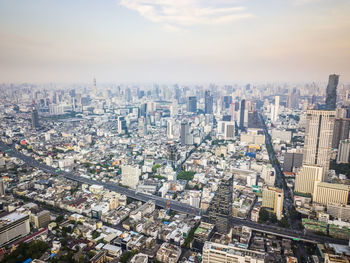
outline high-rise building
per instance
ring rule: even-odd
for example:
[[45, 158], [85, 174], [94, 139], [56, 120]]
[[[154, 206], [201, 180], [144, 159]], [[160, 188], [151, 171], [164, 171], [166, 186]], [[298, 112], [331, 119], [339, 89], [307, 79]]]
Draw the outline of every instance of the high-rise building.
[[232, 96], [224, 96], [223, 101], [223, 108], [226, 109], [230, 108], [230, 107], [232, 103]]
[[233, 122], [225, 122], [225, 140], [231, 140], [235, 138], [235, 123]]
[[190, 112], [196, 112], [197, 110], [197, 98], [194, 96], [190, 96], [189, 98], [188, 96], [187, 107], [187, 111]]
[[207, 91], [206, 89], [205, 94], [205, 114], [213, 114], [213, 97], [208, 89]]
[[178, 159], [178, 154], [176, 146], [173, 142], [171, 143], [169, 143], [167, 151], [168, 153], [168, 159], [174, 162], [176, 162]]
[[35, 227], [39, 229], [40, 228], [42, 228], [47, 227], [50, 222], [50, 211], [46, 210], [44, 210], [36, 214], [31, 214], [30, 216], [30, 220], [33, 224], [34, 222]]
[[208, 241], [204, 244], [203, 248], [202, 263], [230, 263], [234, 262], [241, 263], [264, 263], [266, 256], [265, 252], [256, 251], [244, 248], [236, 247], [231, 245], [227, 245], [218, 243], [213, 243]]
[[1, 180], [0, 178], [0, 196], [4, 196], [5, 194], [5, 183], [2, 178]]
[[15, 212], [14, 212], [0, 218], [0, 246], [2, 247], [10, 244], [29, 234], [30, 230], [29, 215]]
[[181, 145], [188, 145], [190, 143], [189, 140], [190, 133], [189, 128], [189, 124], [187, 122], [183, 122], [181, 123], [180, 134], [180, 139]]
[[168, 119], [167, 122], [167, 135], [168, 139], [173, 139], [174, 137], [174, 128], [173, 121], [172, 119]]
[[136, 187], [139, 181], [139, 176], [141, 175], [141, 171], [138, 166], [135, 166], [125, 165], [121, 167], [122, 169], [122, 174], [121, 172], [122, 178], [122, 184], [129, 187], [133, 189], [136, 189]]
[[321, 110], [308, 110], [306, 118], [307, 120], [305, 136], [304, 150], [303, 157], [303, 164], [312, 165], [318, 165], [323, 167], [323, 177], [322, 181], [325, 181], [328, 175], [330, 160], [332, 141], [333, 137], [333, 133], [335, 118], [335, 111]]
[[242, 101], [241, 99], [240, 110], [240, 116], [239, 127], [240, 129], [244, 129], [245, 115], [245, 106], [246, 102], [244, 98]]
[[227, 234], [231, 231], [232, 205], [233, 179], [232, 175], [226, 175], [222, 180], [208, 208], [206, 213], [203, 217], [203, 221], [209, 223], [214, 224], [218, 233], [223, 234]]
[[39, 119], [38, 112], [37, 110], [33, 108], [31, 112], [31, 119], [32, 125], [32, 129], [36, 129], [35, 130], [39, 128], [40, 124], [39, 126]]
[[323, 172], [323, 168], [322, 166], [312, 165], [303, 165], [296, 175], [295, 183], [295, 187], [294, 191], [298, 193], [310, 194], [312, 195], [314, 191], [315, 180], [316, 181], [320, 181], [322, 180]]
[[350, 138], [349, 134], [350, 130], [350, 119], [348, 118], [338, 118], [336, 119], [335, 120], [334, 129], [332, 143], [332, 148], [338, 148], [340, 141], [346, 139]]
[[117, 123], [117, 127], [119, 135], [120, 134], [124, 133], [128, 130], [127, 129], [126, 121], [124, 116], [118, 116]]
[[272, 115], [272, 122], [276, 122], [278, 120], [279, 112], [280, 97], [279, 96], [275, 96], [275, 102], [273, 106], [272, 104], [272, 110], [273, 108]]
[[284, 154], [283, 172], [293, 172], [295, 168], [299, 168], [302, 166], [303, 158], [303, 154], [301, 153], [288, 152]]
[[144, 137], [147, 133], [147, 128], [146, 121], [145, 117], [141, 116], [138, 120], [138, 134], [140, 137]]
[[350, 185], [329, 183], [317, 181], [315, 183], [314, 192], [312, 198], [313, 198], [313, 202], [325, 205], [329, 204], [329, 203], [345, 205], [348, 203], [349, 190], [349, 186]]
[[274, 187], [276, 178], [276, 173], [275, 168], [270, 165], [264, 165], [261, 173], [262, 177], [264, 180], [266, 185]]
[[337, 88], [339, 80], [339, 75], [333, 74], [329, 76], [329, 80], [328, 85], [326, 91], [326, 109], [329, 110], [335, 110], [336, 108], [337, 92]]
[[262, 192], [262, 207], [264, 207], [272, 209], [274, 213], [275, 213], [278, 220], [282, 220], [283, 210], [283, 206], [284, 194], [282, 189], [270, 187], [265, 187]]
[[345, 139], [347, 140], [341, 140], [339, 146], [336, 162], [337, 164], [344, 163], [349, 163], [350, 159], [350, 139]]

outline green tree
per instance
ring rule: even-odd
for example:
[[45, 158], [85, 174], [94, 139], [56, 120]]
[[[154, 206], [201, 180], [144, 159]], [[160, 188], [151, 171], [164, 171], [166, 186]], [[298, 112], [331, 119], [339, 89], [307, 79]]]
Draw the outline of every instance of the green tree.
[[267, 210], [263, 208], [262, 208], [259, 213], [259, 223], [264, 223], [269, 220], [269, 214]]

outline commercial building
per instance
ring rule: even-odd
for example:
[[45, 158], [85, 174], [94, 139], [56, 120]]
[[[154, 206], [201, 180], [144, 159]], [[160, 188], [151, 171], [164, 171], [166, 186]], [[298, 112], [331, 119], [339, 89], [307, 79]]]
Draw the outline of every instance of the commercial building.
[[36, 109], [32, 109], [31, 114], [32, 129], [38, 129], [40, 125], [39, 123], [39, 119], [38, 112]]
[[230, 244], [226, 245], [215, 243], [209, 242], [205, 242], [203, 249], [203, 253], [202, 262], [205, 263], [230, 263], [234, 262], [243, 263], [264, 263], [266, 256], [264, 252], [260, 252], [247, 249], [241, 248], [236, 247]]
[[329, 110], [335, 110], [336, 108], [337, 90], [337, 88], [339, 80], [339, 75], [333, 74], [329, 76], [329, 80], [326, 91], [326, 109]]
[[129, 187], [133, 189], [136, 189], [136, 187], [139, 181], [139, 176], [141, 175], [141, 171], [138, 166], [122, 166], [122, 184]]
[[143, 136], [147, 135], [147, 125], [145, 117], [141, 116], [138, 120], [138, 135], [141, 137], [145, 137]]
[[8, 245], [17, 240], [29, 234], [30, 232], [29, 215], [17, 213], [18, 212], [14, 212], [0, 218], [0, 247]]
[[206, 89], [205, 94], [205, 114], [213, 114], [213, 97], [208, 89], [207, 91]]
[[333, 217], [334, 218], [339, 219], [343, 221], [350, 222], [350, 206], [348, 205], [342, 205], [338, 204], [328, 203], [327, 206], [327, 213]]
[[296, 175], [295, 182], [295, 187], [294, 191], [298, 193], [313, 194], [314, 190], [315, 181], [320, 181], [322, 180], [323, 172], [323, 168], [322, 166], [310, 165], [303, 165]]
[[330, 160], [331, 149], [333, 136], [333, 132], [335, 119], [335, 111], [317, 110], [308, 110], [306, 118], [307, 120], [304, 149], [303, 160], [303, 164], [312, 165], [318, 165], [323, 166], [323, 177], [322, 181], [326, 181], [328, 175]]
[[272, 209], [275, 214], [276, 214], [278, 220], [282, 220], [283, 210], [283, 206], [284, 194], [282, 189], [275, 188], [269, 187], [265, 187], [262, 192], [262, 207], [268, 208]]
[[207, 223], [214, 224], [218, 233], [223, 234], [228, 234], [231, 229], [232, 205], [233, 178], [232, 175], [226, 175], [222, 180], [207, 210], [207, 213], [203, 217], [203, 221]]
[[335, 120], [334, 129], [332, 143], [332, 148], [338, 148], [340, 141], [343, 140], [350, 138], [349, 136], [350, 128], [350, 119], [348, 118], [338, 118], [336, 119]]
[[348, 140], [341, 140], [339, 144], [339, 147], [336, 162], [337, 164], [344, 163], [349, 163], [350, 153], [350, 139], [346, 139]]
[[266, 185], [271, 186], [273, 187], [275, 184], [276, 176], [276, 172], [274, 168], [270, 165], [264, 165], [262, 171], [262, 177], [264, 180]]
[[167, 135], [168, 139], [173, 139], [174, 137], [174, 124], [172, 119], [168, 119], [167, 122]]
[[48, 226], [50, 222], [50, 213], [48, 210], [44, 210], [36, 214], [31, 214], [30, 219], [31, 222], [34, 223], [35, 227], [38, 228], [43, 228]]
[[292, 152], [288, 152], [284, 154], [283, 171], [286, 172], [292, 172], [296, 169], [294, 168], [299, 168], [302, 166], [303, 160], [303, 154], [301, 153]]
[[188, 96], [187, 107], [187, 111], [189, 112], [193, 112], [193, 113], [197, 111], [197, 98], [194, 96], [190, 96], [189, 98]]
[[313, 195], [313, 202], [321, 204], [326, 205], [329, 203], [341, 204], [346, 205], [348, 201], [349, 191], [349, 186], [347, 185], [341, 184], [337, 184], [322, 182], [316, 181], [315, 183], [315, 187]]

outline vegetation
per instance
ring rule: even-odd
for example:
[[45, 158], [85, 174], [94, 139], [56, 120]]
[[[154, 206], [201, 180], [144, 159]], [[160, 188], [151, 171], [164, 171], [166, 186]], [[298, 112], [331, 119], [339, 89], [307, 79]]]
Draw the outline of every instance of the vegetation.
[[34, 242], [26, 243], [22, 243], [18, 246], [16, 250], [9, 254], [4, 256], [3, 261], [1, 262], [7, 263], [11, 263], [22, 262], [30, 258], [35, 259], [36, 259], [40, 258], [45, 251], [49, 249], [49, 245], [42, 241], [32, 241]]
[[195, 230], [196, 230], [199, 225], [199, 223], [197, 223], [190, 231], [185, 240], [183, 246], [184, 248], [188, 248], [189, 250], [190, 246], [190, 245], [194, 237]]
[[193, 179], [195, 174], [195, 172], [187, 171], [182, 171], [177, 175], [177, 179], [180, 180], [185, 180], [189, 181]]
[[152, 169], [153, 173], [156, 173], [158, 168], [162, 166], [159, 164], [155, 164], [157, 165], [154, 165]]
[[138, 253], [138, 251], [136, 250], [132, 250], [134, 251], [128, 251], [123, 254], [120, 259], [120, 261], [121, 263], [125, 263], [129, 261], [134, 255]]
[[331, 161], [330, 165], [330, 169], [336, 170], [334, 171], [338, 174], [343, 174], [347, 176], [350, 176], [350, 163], [346, 163], [338, 164], [334, 161]]
[[270, 217], [269, 214], [269, 213], [266, 209], [262, 208], [259, 213], [259, 223], [264, 223], [268, 221]]

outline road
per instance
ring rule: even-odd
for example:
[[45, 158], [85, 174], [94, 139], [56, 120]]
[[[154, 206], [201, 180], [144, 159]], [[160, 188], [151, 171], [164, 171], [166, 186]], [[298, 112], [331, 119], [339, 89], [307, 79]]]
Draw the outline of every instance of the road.
[[[56, 172], [56, 168], [50, 167], [43, 163], [37, 161], [32, 158], [25, 155], [10, 147], [1, 141], [0, 142], [0, 151], [5, 152], [10, 156], [20, 159], [31, 166], [53, 175], [59, 175], [71, 180], [91, 185], [95, 184], [104, 186], [106, 189], [123, 194], [131, 198], [145, 202], [151, 200], [155, 201], [155, 204], [160, 207], [166, 207], [169, 200], [170, 204], [170, 208], [175, 211], [188, 214], [196, 215], [200, 215], [200, 209], [194, 207], [180, 202], [163, 198], [153, 195], [138, 193], [134, 190], [123, 187], [111, 182], [103, 182], [94, 180], [62, 171]], [[327, 237], [308, 234], [307, 235], [302, 232], [291, 229], [283, 228], [270, 225], [265, 225], [239, 218], [233, 217], [232, 223], [235, 225], [240, 225], [247, 226], [256, 231], [275, 235], [293, 239], [294, 238], [300, 239], [302, 241], [313, 243], [327, 243], [348, 244], [348, 240], [340, 240]]]

